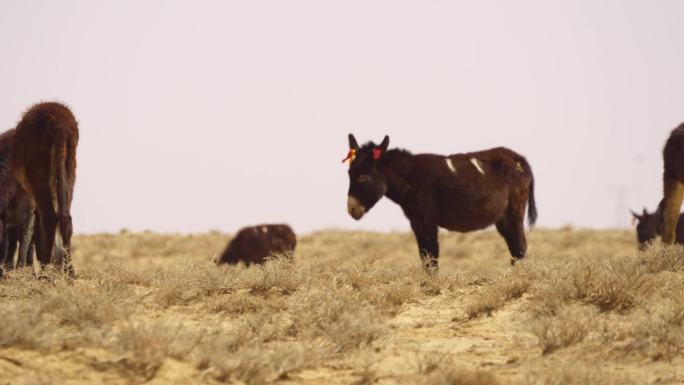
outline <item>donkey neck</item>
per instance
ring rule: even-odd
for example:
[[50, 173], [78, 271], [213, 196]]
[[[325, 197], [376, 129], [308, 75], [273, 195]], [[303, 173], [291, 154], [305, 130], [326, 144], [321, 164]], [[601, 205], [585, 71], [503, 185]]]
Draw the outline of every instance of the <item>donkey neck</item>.
[[403, 200], [403, 198], [410, 188], [410, 184], [407, 177], [411, 172], [414, 166], [414, 155], [404, 150], [394, 149], [386, 152], [378, 164], [378, 169], [386, 179], [387, 183], [387, 191], [385, 195], [391, 200], [400, 205]]

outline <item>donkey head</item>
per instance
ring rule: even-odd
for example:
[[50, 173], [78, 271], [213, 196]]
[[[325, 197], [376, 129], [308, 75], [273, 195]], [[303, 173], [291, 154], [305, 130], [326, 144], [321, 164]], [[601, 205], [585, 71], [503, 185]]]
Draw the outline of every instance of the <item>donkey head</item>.
[[354, 219], [358, 220], [378, 202], [387, 191], [387, 184], [386, 177], [377, 169], [377, 164], [387, 150], [389, 143], [389, 136], [386, 135], [380, 145], [369, 142], [360, 148], [354, 136], [349, 133], [349, 153], [346, 159], [350, 161], [349, 171], [348, 212]]
[[640, 214], [630, 210], [636, 224], [637, 237], [639, 244], [639, 249], [643, 250], [647, 245], [651, 241], [661, 234], [662, 222], [662, 216], [657, 213], [650, 213], [644, 208], [642, 213]]

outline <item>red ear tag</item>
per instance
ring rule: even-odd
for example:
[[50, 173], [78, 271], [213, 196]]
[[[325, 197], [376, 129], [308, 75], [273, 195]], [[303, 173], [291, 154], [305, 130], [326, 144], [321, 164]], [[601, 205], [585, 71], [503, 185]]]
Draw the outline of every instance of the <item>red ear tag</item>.
[[379, 148], [375, 148], [371, 150], [373, 151], [372, 152], [373, 158], [375, 160], [379, 159], [382, 154], [382, 150]]

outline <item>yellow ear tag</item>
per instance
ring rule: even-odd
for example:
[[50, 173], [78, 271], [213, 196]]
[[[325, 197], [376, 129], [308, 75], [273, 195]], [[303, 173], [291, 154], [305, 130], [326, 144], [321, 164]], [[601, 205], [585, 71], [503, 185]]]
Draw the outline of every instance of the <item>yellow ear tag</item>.
[[342, 163], [345, 163], [348, 159], [350, 164], [352, 163], [356, 156], [356, 149], [350, 149], [346, 157], [342, 161]]

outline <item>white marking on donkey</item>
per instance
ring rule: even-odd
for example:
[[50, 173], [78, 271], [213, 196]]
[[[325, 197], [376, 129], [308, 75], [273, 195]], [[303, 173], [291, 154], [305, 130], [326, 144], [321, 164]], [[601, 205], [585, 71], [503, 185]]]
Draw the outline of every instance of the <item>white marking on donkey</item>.
[[456, 173], [456, 170], [450, 158], [447, 157], [446, 159], [446, 163], [449, 169], [454, 173]]
[[481, 165], [481, 164], [480, 160], [477, 159], [473, 157], [474, 158], [470, 158], [470, 161], [477, 170], [483, 175], [485, 175], [485, 173]]

